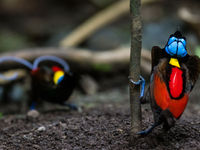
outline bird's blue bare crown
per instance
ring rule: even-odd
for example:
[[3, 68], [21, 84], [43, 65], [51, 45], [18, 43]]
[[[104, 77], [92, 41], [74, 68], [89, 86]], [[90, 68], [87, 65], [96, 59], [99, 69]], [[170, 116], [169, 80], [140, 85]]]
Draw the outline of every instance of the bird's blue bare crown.
[[170, 36], [167, 43], [165, 47], [165, 51], [170, 55], [173, 57], [185, 57], [187, 55], [186, 44], [186, 38], [182, 36], [182, 34], [178, 31], [177, 30], [174, 34], [170, 35]]

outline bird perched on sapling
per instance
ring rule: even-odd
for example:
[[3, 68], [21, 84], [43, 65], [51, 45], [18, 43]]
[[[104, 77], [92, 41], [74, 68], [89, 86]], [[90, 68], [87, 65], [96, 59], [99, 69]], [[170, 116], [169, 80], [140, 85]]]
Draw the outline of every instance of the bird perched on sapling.
[[[143, 101], [149, 97], [154, 117], [154, 124], [149, 128], [145, 130], [138, 133], [138, 134], [145, 135], [151, 132], [157, 125], [163, 124], [163, 129], [167, 130], [174, 126], [175, 120], [180, 118], [187, 104], [190, 92], [191, 92], [199, 76], [200, 70], [200, 61], [199, 57], [189, 55], [186, 48], [186, 38], [182, 36], [181, 32], [177, 31], [170, 36], [166, 45], [163, 49], [157, 46], [153, 47], [151, 52], [152, 58], [152, 67], [149, 87], [144, 97], [142, 97]], [[135, 84], [136, 82], [131, 81]], [[137, 83], [142, 83], [141, 81]]]

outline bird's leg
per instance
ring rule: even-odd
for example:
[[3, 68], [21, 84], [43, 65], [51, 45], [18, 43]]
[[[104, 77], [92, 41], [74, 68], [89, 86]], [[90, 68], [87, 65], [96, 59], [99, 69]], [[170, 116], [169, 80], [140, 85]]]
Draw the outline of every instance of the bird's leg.
[[160, 121], [156, 122], [149, 128], [145, 130], [139, 132], [136, 134], [143, 135], [147, 135], [152, 132], [153, 129], [162, 123], [163, 122]]
[[140, 74], [140, 79], [138, 81], [134, 81], [129, 77], [130, 82], [133, 84], [137, 85], [141, 85], [140, 98], [140, 99], [144, 97], [145, 84], [145, 80]]
[[36, 106], [36, 102], [34, 101], [31, 102], [30, 110], [35, 110]]
[[36, 110], [36, 106], [38, 101], [37, 98], [36, 93], [32, 91], [31, 91], [30, 95], [29, 108], [31, 110]]
[[168, 109], [162, 112], [163, 119], [163, 124], [164, 122], [163, 127], [163, 128], [166, 132], [168, 130], [175, 125], [175, 121], [173, 116], [169, 110]]
[[72, 110], [78, 110], [78, 106], [74, 104], [65, 102], [64, 101], [63, 105], [68, 107]]
[[145, 93], [144, 92], [144, 96], [140, 98], [141, 104], [144, 104], [150, 102], [150, 85], [149, 85]]

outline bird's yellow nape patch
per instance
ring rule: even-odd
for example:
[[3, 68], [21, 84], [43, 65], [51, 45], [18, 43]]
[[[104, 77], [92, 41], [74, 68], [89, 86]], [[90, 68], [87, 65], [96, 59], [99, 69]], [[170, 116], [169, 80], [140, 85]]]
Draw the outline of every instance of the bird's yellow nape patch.
[[64, 72], [62, 71], [57, 71], [54, 73], [53, 80], [56, 85], [57, 85], [59, 80], [63, 75], [64, 77]]
[[180, 65], [178, 59], [174, 58], [171, 58], [169, 62], [169, 64], [170, 64], [179, 68], [180, 68]]

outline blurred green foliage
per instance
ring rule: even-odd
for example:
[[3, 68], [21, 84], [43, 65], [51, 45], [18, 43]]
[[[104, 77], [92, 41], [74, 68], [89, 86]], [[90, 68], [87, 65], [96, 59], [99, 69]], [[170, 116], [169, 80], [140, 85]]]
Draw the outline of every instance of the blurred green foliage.
[[114, 1], [116, 0], [90, 0], [90, 2], [91, 2], [97, 6], [100, 7], [104, 7], [108, 5]]
[[112, 70], [112, 66], [109, 64], [94, 64], [93, 67], [95, 70], [103, 72], [110, 72]]
[[3, 118], [3, 113], [0, 112], [0, 119]]
[[196, 55], [200, 57], [200, 46], [197, 46], [195, 50], [195, 55]]
[[25, 36], [24, 36], [20, 34], [15, 33], [7, 31], [0, 31], [0, 52], [11, 51], [18, 49], [23, 49], [21, 48], [29, 47], [30, 45], [30, 44]]

